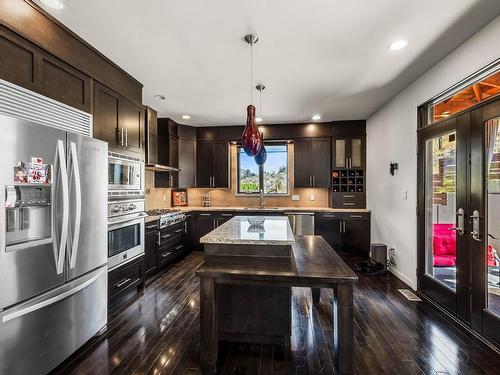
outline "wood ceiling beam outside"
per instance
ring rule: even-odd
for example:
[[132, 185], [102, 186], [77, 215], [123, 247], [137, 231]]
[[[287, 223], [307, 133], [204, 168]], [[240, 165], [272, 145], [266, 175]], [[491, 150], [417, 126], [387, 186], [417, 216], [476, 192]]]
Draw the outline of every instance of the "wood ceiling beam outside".
[[480, 103], [482, 99], [481, 90], [481, 89], [478, 83], [475, 83], [472, 88], [474, 88], [473, 89], [477, 103]]

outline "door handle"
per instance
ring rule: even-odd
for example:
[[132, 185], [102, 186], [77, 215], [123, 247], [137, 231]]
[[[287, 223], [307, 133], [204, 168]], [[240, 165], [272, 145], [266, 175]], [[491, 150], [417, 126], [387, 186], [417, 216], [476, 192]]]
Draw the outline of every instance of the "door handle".
[[457, 216], [457, 226], [452, 228], [449, 228], [449, 230], [453, 230], [456, 231], [457, 234], [462, 235], [464, 234], [464, 210], [461, 208], [459, 208], [456, 214]]
[[472, 238], [477, 241], [481, 241], [480, 234], [480, 218], [479, 211], [474, 209], [472, 217], [471, 215], [470, 217], [472, 220], [472, 229], [473, 229], [471, 233]]
[[[58, 275], [63, 272], [64, 264], [64, 258], [67, 241], [69, 214], [68, 206], [69, 202], [68, 179], [68, 175], [66, 167], [65, 148], [62, 140], [58, 140], [57, 143], [55, 163], [55, 171], [60, 170], [61, 186], [63, 198], [63, 207], [60, 240], [59, 247], [54, 240], [53, 242], [54, 254], [56, 261], [56, 271]], [[54, 230], [55, 226], [55, 210], [53, 204], [52, 217], [52, 227], [53, 239], [55, 234]], [[53, 189], [53, 194], [56, 192]]]
[[69, 242], [71, 242], [70, 269], [74, 268], [76, 264], [76, 260], [78, 249], [78, 245], [80, 232], [81, 220], [81, 207], [82, 203], [81, 192], [81, 186], [79, 166], [76, 145], [73, 141], [70, 144], [70, 150], [72, 170], [72, 176], [74, 180], [75, 186], [75, 221], [74, 226], [75, 226], [73, 235]]

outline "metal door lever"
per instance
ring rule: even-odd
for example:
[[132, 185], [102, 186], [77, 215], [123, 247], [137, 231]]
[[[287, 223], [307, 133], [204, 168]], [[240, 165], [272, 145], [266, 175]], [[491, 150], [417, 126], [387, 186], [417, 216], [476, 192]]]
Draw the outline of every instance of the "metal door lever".
[[472, 216], [469, 217], [472, 219], [472, 229], [473, 229], [471, 233], [472, 238], [477, 241], [481, 241], [480, 234], [480, 215], [478, 210], [474, 210]]
[[457, 234], [462, 235], [464, 234], [464, 210], [461, 208], [459, 208], [456, 214], [457, 216], [457, 226], [452, 228], [449, 228], [449, 230], [453, 230], [457, 232]]

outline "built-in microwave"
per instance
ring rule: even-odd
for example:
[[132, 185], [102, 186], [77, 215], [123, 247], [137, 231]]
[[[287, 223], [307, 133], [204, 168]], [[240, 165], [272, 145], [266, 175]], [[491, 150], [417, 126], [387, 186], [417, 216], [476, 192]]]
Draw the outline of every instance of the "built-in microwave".
[[144, 195], [144, 164], [141, 159], [126, 155], [109, 152], [108, 155], [108, 196], [131, 196]]

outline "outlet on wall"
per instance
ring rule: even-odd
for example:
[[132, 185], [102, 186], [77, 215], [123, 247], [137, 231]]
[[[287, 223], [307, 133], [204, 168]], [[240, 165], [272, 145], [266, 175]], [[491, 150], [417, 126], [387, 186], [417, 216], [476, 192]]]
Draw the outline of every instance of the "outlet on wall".
[[310, 194], [310, 201], [314, 201], [315, 199], [315, 195], [314, 194]]
[[163, 201], [166, 201], [167, 197], [166, 198], [166, 194], [163, 194]]
[[300, 195], [292, 195], [292, 201], [299, 201], [300, 199]]

